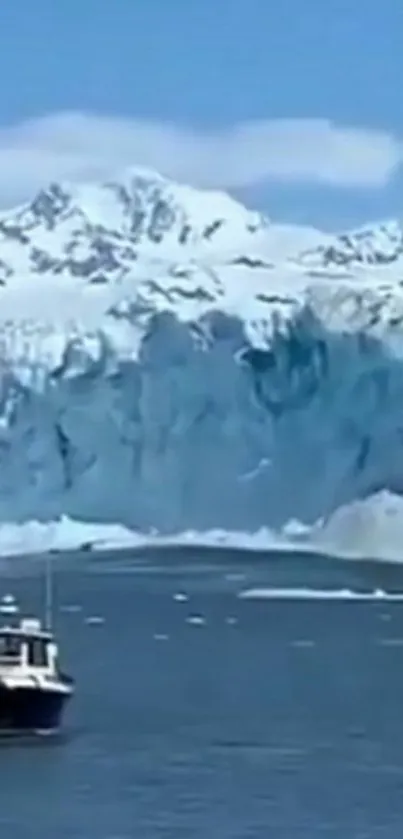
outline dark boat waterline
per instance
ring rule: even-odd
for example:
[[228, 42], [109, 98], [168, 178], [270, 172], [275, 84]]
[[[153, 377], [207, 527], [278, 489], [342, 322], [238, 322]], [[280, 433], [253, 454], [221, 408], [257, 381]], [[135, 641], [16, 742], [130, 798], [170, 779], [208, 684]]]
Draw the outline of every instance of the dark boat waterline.
[[31, 688], [23, 687], [11, 689], [5, 688], [0, 684], [0, 736], [19, 736], [23, 733], [42, 734], [58, 732], [61, 728], [64, 711], [67, 703], [72, 696], [54, 691], [43, 691], [37, 688]]

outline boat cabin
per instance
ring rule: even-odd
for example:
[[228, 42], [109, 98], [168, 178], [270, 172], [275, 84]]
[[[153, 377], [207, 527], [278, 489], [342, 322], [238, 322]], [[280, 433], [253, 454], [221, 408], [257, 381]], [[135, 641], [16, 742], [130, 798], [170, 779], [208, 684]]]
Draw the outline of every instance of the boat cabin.
[[57, 647], [53, 640], [53, 636], [41, 628], [40, 620], [25, 618], [16, 626], [6, 626], [0, 627], [0, 673], [18, 668], [26, 672], [33, 671], [49, 675], [56, 673]]

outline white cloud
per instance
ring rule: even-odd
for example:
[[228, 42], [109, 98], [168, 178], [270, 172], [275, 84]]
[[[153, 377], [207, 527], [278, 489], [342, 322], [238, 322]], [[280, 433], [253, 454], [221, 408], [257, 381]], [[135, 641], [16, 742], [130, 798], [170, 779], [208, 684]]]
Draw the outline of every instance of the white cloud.
[[238, 188], [255, 185], [272, 180], [291, 183], [321, 184], [348, 188], [381, 187], [391, 179], [403, 160], [402, 145], [392, 134], [370, 129], [340, 126], [320, 119], [256, 120], [222, 128], [206, 130], [189, 128], [167, 123], [99, 116], [76, 112], [61, 112], [0, 129], [0, 201], [3, 206], [27, 198], [38, 188], [53, 179], [81, 179], [108, 176], [120, 169], [135, 164], [153, 168], [169, 176], [206, 187]]

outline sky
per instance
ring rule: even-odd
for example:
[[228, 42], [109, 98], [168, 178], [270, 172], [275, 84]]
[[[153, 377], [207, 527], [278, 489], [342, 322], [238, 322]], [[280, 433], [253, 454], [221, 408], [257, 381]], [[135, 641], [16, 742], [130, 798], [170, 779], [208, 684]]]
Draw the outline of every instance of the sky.
[[403, 0], [142, 0], [15, 0], [0, 5], [0, 205], [9, 206], [29, 197], [49, 180], [99, 178], [136, 163], [158, 169], [161, 173], [199, 186], [225, 189], [277, 220], [313, 224], [324, 229], [337, 229], [403, 214]]

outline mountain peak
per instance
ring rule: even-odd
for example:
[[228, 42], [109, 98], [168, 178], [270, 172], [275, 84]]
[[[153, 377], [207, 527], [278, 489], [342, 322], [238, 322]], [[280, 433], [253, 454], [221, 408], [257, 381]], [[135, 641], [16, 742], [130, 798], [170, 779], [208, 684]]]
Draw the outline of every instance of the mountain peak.
[[401, 222], [391, 221], [334, 236], [309, 228], [274, 224], [261, 213], [250, 210], [230, 195], [217, 190], [199, 189], [170, 180], [152, 169], [132, 166], [103, 181], [78, 183], [52, 182], [38, 192], [32, 201], [0, 216], [0, 284], [5, 285], [15, 277], [74, 278], [93, 283], [106, 283], [133, 273], [135, 264], [143, 259], [156, 261], [165, 266], [181, 263], [215, 266], [226, 264], [267, 269], [286, 265], [300, 272], [318, 271], [329, 275], [336, 272], [388, 266], [399, 261], [403, 254], [403, 228]]
[[394, 219], [389, 219], [382, 222], [366, 225], [350, 231], [346, 231], [332, 237], [328, 237], [328, 241], [323, 243], [317, 248], [307, 251], [301, 255], [301, 262], [305, 265], [311, 267], [331, 268], [336, 267], [349, 269], [354, 268], [377, 268], [392, 265], [403, 257], [403, 225], [401, 221]]
[[10, 212], [3, 213], [0, 219], [0, 282], [5, 283], [15, 273], [50, 275], [68, 273], [97, 281], [105, 281], [105, 272], [112, 278], [130, 270], [138, 256], [142, 254], [168, 261], [211, 257], [222, 258], [223, 254], [253, 250], [257, 241], [257, 234], [264, 234], [270, 224], [261, 214], [251, 211], [225, 193], [197, 189], [171, 181], [154, 171], [140, 167], [132, 167], [105, 181], [73, 184], [53, 182], [38, 192], [32, 201]]

